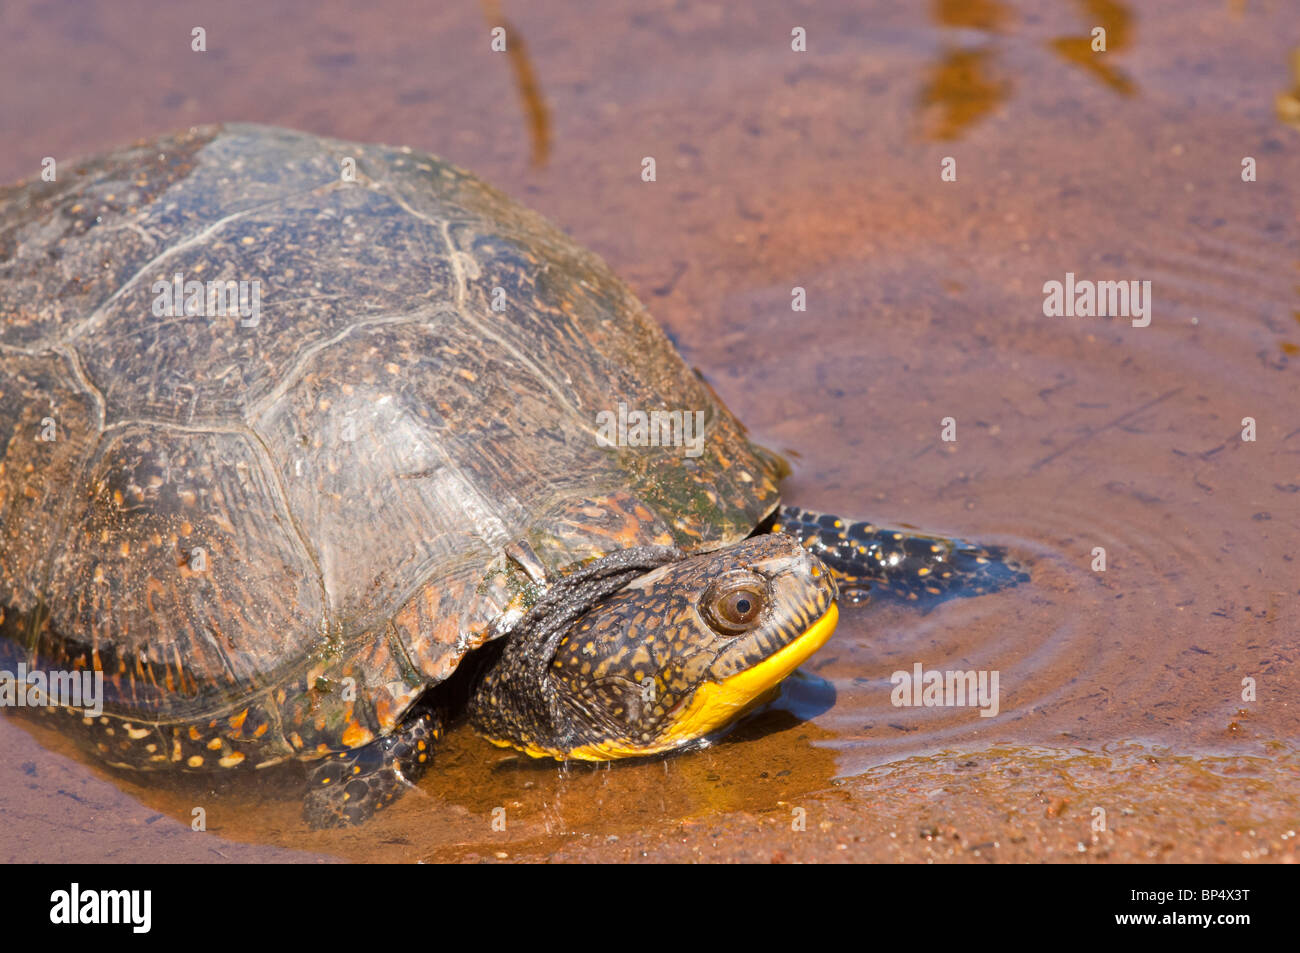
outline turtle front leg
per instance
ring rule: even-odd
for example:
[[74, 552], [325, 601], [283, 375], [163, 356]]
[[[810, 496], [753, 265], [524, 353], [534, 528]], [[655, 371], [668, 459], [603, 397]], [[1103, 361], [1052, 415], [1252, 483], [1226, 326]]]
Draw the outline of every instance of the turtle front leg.
[[1004, 547], [981, 547], [964, 541], [883, 528], [866, 521], [852, 521], [791, 506], [782, 506], [771, 529], [794, 537], [823, 560], [843, 587], [886, 593], [909, 601], [932, 600], [954, 596], [981, 595], [1026, 582], [1030, 576], [1007, 558]]
[[350, 826], [364, 822], [378, 810], [388, 805], [418, 781], [431, 762], [434, 745], [443, 732], [443, 721], [439, 712], [429, 708], [419, 710], [398, 726], [394, 733], [357, 748], [331, 754], [310, 772], [304, 807], [304, 818], [313, 829]]

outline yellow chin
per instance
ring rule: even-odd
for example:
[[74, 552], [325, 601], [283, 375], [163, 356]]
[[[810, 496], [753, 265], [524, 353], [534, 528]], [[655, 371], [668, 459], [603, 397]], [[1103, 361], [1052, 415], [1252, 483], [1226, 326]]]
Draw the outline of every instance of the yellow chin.
[[[774, 694], [781, 682], [828, 640], [837, 625], [838, 609], [833, 603], [825, 614], [802, 635], [763, 661], [719, 683], [707, 683], [697, 690], [684, 711], [675, 719], [668, 732], [650, 744], [640, 747], [617, 741], [609, 741], [583, 747], [558, 756], [563, 758], [596, 761], [649, 755], [673, 749], [689, 741], [705, 737], [734, 721], [748, 709], [756, 706]], [[556, 755], [552, 752], [528, 750], [533, 756]]]

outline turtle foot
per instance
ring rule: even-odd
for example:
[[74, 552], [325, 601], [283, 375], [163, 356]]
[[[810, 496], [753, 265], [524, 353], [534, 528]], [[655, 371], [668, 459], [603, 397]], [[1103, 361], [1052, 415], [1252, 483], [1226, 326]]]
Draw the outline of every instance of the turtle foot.
[[314, 829], [345, 827], [363, 823], [378, 810], [390, 804], [418, 781], [431, 762], [434, 745], [442, 730], [441, 718], [431, 709], [413, 715], [401, 724], [394, 733], [363, 746], [330, 755], [310, 772], [303, 813], [304, 819]]
[[822, 559], [845, 590], [868, 592], [873, 598], [882, 595], [914, 602], [936, 602], [947, 598], [982, 595], [1028, 582], [1029, 574], [1008, 557], [1004, 546], [983, 547], [960, 540], [884, 528], [865, 521], [855, 522], [786, 505], [779, 510], [772, 530], [793, 536]]

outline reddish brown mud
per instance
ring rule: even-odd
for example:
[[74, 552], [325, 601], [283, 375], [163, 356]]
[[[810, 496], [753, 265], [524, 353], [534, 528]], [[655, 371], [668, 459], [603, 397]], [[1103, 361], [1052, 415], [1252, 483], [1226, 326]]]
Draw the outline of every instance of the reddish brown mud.
[[[300, 823], [293, 774], [164, 780], [107, 771], [85, 760], [53, 731], [0, 718], [0, 858], [8, 860], [527, 860], [1296, 861], [1300, 814], [1300, 185], [1295, 14], [1289, 1], [712, 3], [530, 5], [503, 0], [500, 13], [526, 43], [526, 65], [492, 52], [483, 10], [471, 0], [430, 4], [364, 3], [8, 4], [0, 12], [0, 181], [36, 174], [43, 156], [68, 158], [190, 123], [240, 118], [431, 150], [473, 170], [554, 219], [621, 273], [758, 439], [793, 455], [790, 502], [1009, 546], [1033, 573], [1030, 585], [921, 612], [898, 605], [847, 606], [837, 637], [788, 684], [780, 702], [712, 748], [664, 760], [596, 768], [534, 761], [495, 749], [463, 727], [453, 730], [420, 789], [358, 831], [310, 833]], [[1115, 318], [1045, 317], [1043, 284], [1075, 278], [1152, 282], [1151, 325]], [[892, 672], [925, 669], [998, 671], [999, 708], [893, 706]], [[206, 28], [208, 53], [189, 50], [193, 27]], [[1107, 52], [1091, 51], [1092, 27], [1107, 29]], [[807, 30], [807, 53], [791, 51], [792, 28]], [[657, 182], [641, 181], [644, 156], [656, 157]], [[808, 311], [791, 311], [792, 288], [806, 289]], [[956, 181], [940, 181], [944, 157], [956, 159]], [[1256, 160], [1257, 181], [1242, 181], [1243, 158]], [[939, 439], [951, 416], [957, 441]]]

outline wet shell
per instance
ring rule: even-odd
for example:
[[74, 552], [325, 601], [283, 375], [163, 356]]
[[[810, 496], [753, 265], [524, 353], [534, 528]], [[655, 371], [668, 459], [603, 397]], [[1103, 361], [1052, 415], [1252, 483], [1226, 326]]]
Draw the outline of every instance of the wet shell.
[[[674, 542], [692, 551], [734, 543], [775, 507], [782, 463], [755, 446], [608, 267], [545, 221], [462, 170], [411, 150], [354, 144], [264, 126], [200, 127], [59, 168], [58, 182], [27, 182], [0, 192], [0, 658], [41, 670], [103, 669], [107, 701], [100, 750], [134, 765], [199, 769], [311, 757], [364, 743], [391, 730], [422, 689], [446, 677], [470, 648], [509, 629], [535, 581], [622, 546]], [[602, 444], [599, 415], [622, 404], [631, 410], [704, 412], [703, 453]], [[193, 312], [167, 298], [177, 279], [203, 283]], [[216, 282], [245, 282], [242, 313], [237, 293], [222, 303]]]

